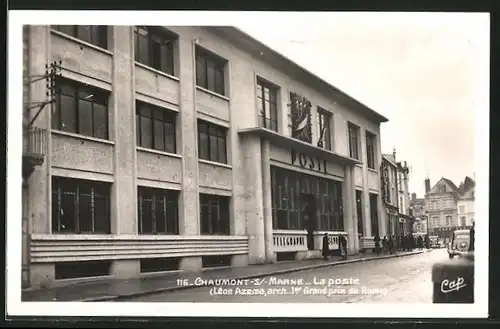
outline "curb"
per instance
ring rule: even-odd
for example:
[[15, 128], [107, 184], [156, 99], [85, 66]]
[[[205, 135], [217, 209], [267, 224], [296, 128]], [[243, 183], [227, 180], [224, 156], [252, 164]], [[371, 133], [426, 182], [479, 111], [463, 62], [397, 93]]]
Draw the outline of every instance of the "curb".
[[[321, 264], [305, 266], [274, 271], [270, 272], [247, 275], [233, 277], [230, 279], [238, 280], [253, 279], [273, 275], [285, 274], [290, 273], [326, 267], [332, 267], [338, 265], [348, 264], [369, 261], [410, 256], [421, 254], [432, 251], [433, 250], [425, 250], [417, 251], [405, 254], [400, 254], [386, 255], [378, 257], [369, 257], [347, 260], [343, 260], [336, 262]], [[204, 287], [198, 285], [191, 284], [184, 286], [180, 286], [169, 287], [146, 291], [130, 293], [121, 295], [93, 297], [79, 300], [76, 301], [80, 302], [91, 302], [114, 301], [126, 300], [131, 298], [142, 297], [162, 293]]]

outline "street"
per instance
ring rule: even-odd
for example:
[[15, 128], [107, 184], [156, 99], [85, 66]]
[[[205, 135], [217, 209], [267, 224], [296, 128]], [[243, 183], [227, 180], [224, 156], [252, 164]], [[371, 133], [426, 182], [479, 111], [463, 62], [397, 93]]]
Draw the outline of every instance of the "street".
[[430, 252], [410, 256], [377, 260], [340, 265], [248, 280], [217, 282], [215, 286], [201, 286], [208, 283], [200, 281], [194, 282], [202, 287], [156, 294], [132, 299], [128, 301], [139, 302], [287, 302], [331, 302], [354, 303], [358, 302], [417, 303], [432, 303], [432, 293], [431, 272], [433, 263], [449, 258], [445, 249], [436, 249]]

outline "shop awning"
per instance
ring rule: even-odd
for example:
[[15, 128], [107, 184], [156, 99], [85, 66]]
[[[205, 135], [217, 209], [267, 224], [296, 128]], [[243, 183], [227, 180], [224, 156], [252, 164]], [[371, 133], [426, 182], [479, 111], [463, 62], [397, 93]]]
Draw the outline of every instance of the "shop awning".
[[358, 160], [345, 156], [339, 154], [314, 145], [304, 142], [300, 140], [282, 135], [272, 130], [260, 127], [253, 128], [243, 129], [238, 132], [241, 135], [254, 135], [270, 141], [270, 143], [279, 147], [290, 149], [315, 157], [319, 159], [346, 166], [349, 165], [362, 164], [362, 162]]

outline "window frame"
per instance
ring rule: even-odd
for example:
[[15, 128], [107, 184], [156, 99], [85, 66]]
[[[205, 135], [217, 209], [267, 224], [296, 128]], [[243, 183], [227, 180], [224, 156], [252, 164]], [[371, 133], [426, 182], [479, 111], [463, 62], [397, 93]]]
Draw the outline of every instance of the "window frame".
[[[319, 126], [318, 146], [331, 151], [332, 149], [332, 123], [333, 114], [329, 111], [317, 105], [317, 112], [319, 123], [318, 121]], [[320, 132], [325, 128], [324, 135]], [[319, 139], [321, 136], [324, 139]], [[326, 124], [326, 128], [324, 127]]]
[[[57, 176], [53, 176], [51, 184], [52, 203], [51, 234], [111, 234], [111, 183], [99, 181], [94, 181]], [[64, 194], [73, 194], [73, 229], [67, 230], [61, 230], [62, 221], [61, 216], [64, 216]], [[81, 231], [81, 225], [80, 214], [85, 206], [80, 201], [83, 195], [90, 195], [90, 201], [88, 205], [91, 209], [91, 221], [92, 231]], [[96, 200], [104, 199], [106, 203], [105, 215], [96, 213]], [[98, 225], [96, 219], [102, 215], [105, 219], [104, 230], [97, 229]], [[90, 194], [84, 192], [86, 188]], [[57, 218], [53, 217], [57, 212]]]
[[[94, 46], [107, 50], [108, 50], [109, 46], [109, 40], [108, 36], [109, 30], [109, 26], [105, 25], [52, 25], [51, 28], [59, 32], [70, 36], [79, 40], [93, 45]], [[87, 40], [83, 38], [80, 34], [81, 29], [85, 27], [87, 27], [92, 30], [90, 32], [91, 36], [91, 40]], [[92, 40], [92, 37], [97, 38], [97, 40]], [[73, 31], [69, 31], [70, 28]]]
[[[179, 191], [175, 190], [154, 188], [145, 186], [138, 186], [137, 191], [137, 215], [138, 235], [179, 235]], [[143, 205], [146, 197], [151, 197], [151, 213], [149, 214], [151, 219], [151, 232], [144, 232], [144, 220], [145, 214]], [[158, 225], [157, 212], [158, 200], [163, 202], [163, 209], [165, 232], [158, 232]], [[169, 231], [169, 216], [173, 216], [174, 229]]]
[[[223, 126], [219, 125], [200, 119], [198, 119], [197, 123], [198, 145], [198, 155], [199, 159], [220, 163], [224, 164], [228, 164], [228, 151], [227, 138], [228, 128]], [[207, 134], [206, 135], [208, 146], [207, 152], [208, 156], [207, 157], [201, 152], [204, 152], [201, 138], [203, 134]], [[223, 159], [220, 159], [220, 155], [219, 142], [223, 142], [224, 152]], [[215, 146], [215, 151], [212, 148], [212, 137], [216, 139]], [[212, 159], [212, 152], [215, 152], [216, 155], [216, 159]], [[207, 129], [202, 129], [203, 126]]]
[[[269, 82], [263, 78], [257, 76], [256, 86], [257, 84], [256, 93], [258, 108], [259, 112], [258, 113], [260, 126], [274, 131], [278, 132], [279, 123], [278, 108], [278, 103], [279, 87]], [[268, 98], [266, 98], [266, 88], [268, 92]], [[272, 94], [274, 97], [274, 102], [272, 99]], [[265, 107], [268, 102], [269, 106]]]
[[[227, 196], [200, 193], [199, 197], [200, 201], [199, 205], [200, 217], [200, 233], [203, 235], [231, 235], [230, 206], [231, 199]], [[217, 210], [217, 214], [213, 214], [214, 206]], [[209, 223], [204, 223], [205, 219], [207, 219]], [[208, 225], [208, 232], [204, 230]], [[203, 213], [206, 208], [207, 214]], [[213, 217], [217, 215], [217, 219]]]
[[[178, 36], [162, 27], [158, 26], [144, 26], [140, 25], [138, 26], [134, 26], [134, 61], [141, 64], [159, 71], [171, 76], [177, 77], [176, 62], [176, 51], [178, 40]], [[146, 59], [141, 58], [140, 54], [141, 54], [140, 44], [137, 39], [142, 37], [146, 39]], [[163, 42], [162, 46], [166, 44], [165, 49], [163, 54], [162, 48], [160, 48], [159, 58], [156, 58], [154, 50], [155, 38], [159, 43]], [[146, 32], [145, 36], [140, 33], [139, 30]], [[162, 67], [164, 63], [166, 67]]]
[[[51, 129], [105, 140], [109, 140], [109, 100], [110, 92], [91, 85], [86, 84], [65, 78], [58, 77], [56, 81], [56, 87], [55, 102], [52, 109]], [[80, 104], [80, 101], [91, 103], [91, 121], [92, 131], [91, 135], [81, 132], [81, 118], [83, 111]], [[102, 136], [98, 136], [96, 128], [97, 126], [95, 121], [96, 117], [96, 113], [95, 104], [102, 106], [105, 110], [105, 122], [100, 124], [105, 130]], [[63, 111], [71, 111], [74, 115], [74, 129], [64, 129], [63, 125]], [[73, 108], [69, 110], [61, 108], [63, 105], [61, 99], [63, 95], [73, 100]], [[80, 93], [90, 95], [81, 99]], [[67, 92], [63, 92], [63, 89], [67, 89]], [[90, 100], [86, 99], [90, 96]]]
[[365, 132], [367, 159], [367, 164], [368, 168], [375, 170], [376, 166], [376, 162], [375, 160], [376, 154], [375, 150], [376, 146], [376, 135], [368, 131]]
[[[172, 110], [148, 103], [142, 101], [136, 100], [135, 105], [136, 136], [136, 145], [143, 148], [150, 149], [173, 154], [177, 154], [177, 117], [178, 113]], [[147, 146], [144, 146], [142, 130], [142, 122], [147, 117], [150, 121], [149, 130], [151, 133], [151, 147]], [[160, 122], [162, 123], [162, 140], [163, 148], [157, 147], [156, 142], [156, 133], [155, 123]], [[166, 126], [170, 126], [172, 130], [167, 136]], [[173, 137], [171, 143], [167, 143], [168, 139], [166, 138], [169, 136]], [[149, 110], [149, 115], [143, 114], [144, 110]], [[171, 150], [166, 147], [172, 144], [172, 148]]]
[[[359, 149], [360, 135], [360, 127], [350, 122], [348, 122], [348, 133], [349, 153], [350, 157], [357, 160], [361, 160]], [[353, 141], [354, 139], [354, 143], [353, 145]]]
[[[226, 81], [226, 69], [228, 61], [225, 59], [199, 46], [196, 46], [195, 51], [195, 66], [196, 86], [200, 87], [225, 97], [227, 92]], [[209, 66], [212, 66], [213, 70], [213, 87], [210, 87]], [[217, 77], [220, 79], [219, 83], [217, 83]], [[203, 71], [199, 70], [203, 67]]]

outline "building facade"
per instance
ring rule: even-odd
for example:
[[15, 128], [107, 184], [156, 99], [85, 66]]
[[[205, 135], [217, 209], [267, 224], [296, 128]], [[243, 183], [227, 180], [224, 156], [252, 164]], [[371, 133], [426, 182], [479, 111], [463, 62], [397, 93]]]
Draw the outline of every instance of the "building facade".
[[411, 213], [411, 207], [409, 191], [409, 176], [410, 170], [406, 162], [397, 162], [396, 157], [396, 151], [394, 150], [393, 154], [382, 154], [382, 167], [381, 172], [382, 186], [386, 211], [388, 230], [388, 234], [393, 235], [410, 234], [413, 230], [413, 217]]
[[459, 225], [461, 227], [470, 228], [475, 220], [474, 214], [475, 214], [474, 208], [475, 194], [475, 181], [471, 178], [467, 176], [464, 181], [460, 184], [457, 202], [457, 210]]
[[427, 234], [427, 221], [425, 203], [425, 198], [417, 198], [416, 193], [412, 193], [411, 202], [410, 201], [411, 214], [414, 216], [413, 233], [423, 235]]
[[319, 257], [322, 235], [328, 231], [332, 249], [338, 248], [338, 236], [347, 235], [349, 254], [357, 253], [375, 233], [386, 234], [378, 169], [381, 162], [380, 143], [380, 124], [385, 118], [239, 30], [231, 27], [60, 26], [28, 26], [24, 30], [25, 77], [45, 76], [47, 64], [54, 63], [59, 70], [50, 76], [51, 90], [47, 95], [47, 81], [34, 79], [25, 85], [25, 109], [37, 102], [47, 102], [46, 108], [39, 111], [25, 111], [26, 169], [23, 182], [23, 283], [32, 287], [51, 286], [91, 277], [131, 278], [154, 272], [177, 270], [199, 270], [205, 267], [232, 266]]
[[446, 240], [450, 239], [453, 231], [459, 227], [457, 212], [458, 187], [450, 180], [442, 177], [431, 189], [428, 177], [425, 181], [426, 194], [425, 198], [425, 202], [429, 223], [429, 234], [432, 236], [437, 236]]

